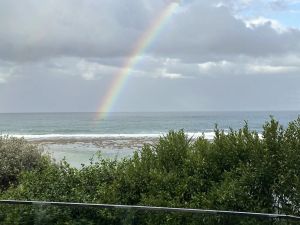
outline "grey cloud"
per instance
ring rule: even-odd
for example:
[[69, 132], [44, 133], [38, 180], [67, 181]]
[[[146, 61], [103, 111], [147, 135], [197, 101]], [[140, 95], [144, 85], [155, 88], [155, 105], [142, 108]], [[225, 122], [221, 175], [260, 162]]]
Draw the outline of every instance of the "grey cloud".
[[288, 3], [286, 1], [280, 0], [274, 0], [276, 1], [271, 1], [269, 4], [272, 10], [280, 11], [285, 10], [288, 8]]
[[52, 72], [43, 69], [43, 68], [37, 66], [33, 68], [23, 68], [22, 75], [19, 79], [14, 79], [4, 84], [0, 84], [0, 112], [39, 112], [78, 111], [95, 111], [101, 99], [107, 89], [107, 84], [109, 80], [107, 77], [100, 80], [87, 81], [83, 82], [81, 78], [77, 76], [61, 76], [61, 74], [56, 73], [48, 74]]
[[[282, 32], [278, 32], [270, 23], [266, 22], [250, 27], [229, 8], [234, 6], [215, 6], [220, 1], [210, 1], [186, 0], [178, 11], [172, 17], [134, 66], [127, 83], [124, 87], [113, 110], [118, 111], [225, 110], [300, 109], [299, 87], [300, 79], [300, 30], [287, 28]], [[12, 0], [1, 0], [0, 5], [0, 112], [43, 111], [95, 111], [115, 76], [123, 66], [129, 54], [139, 38], [165, 7], [169, 0], [100, 0], [68, 0], [64, 1], [52, 0], [39, 1], [35, 0], [22, 1]], [[244, 1], [240, 8], [246, 8], [249, 1]]]
[[[151, 1], [141, 1], [129, 0], [125, 2], [118, 0], [107, 0], [99, 1], [93, 0], [81, 1], [77, 0], [57, 1], [46, 0], [42, 2], [35, 0], [24, 1], [4, 0], [0, 2], [0, 58], [15, 61], [29, 61], [62, 56], [69, 57], [108, 58], [121, 58], [128, 55], [139, 38], [153, 20], [166, 6], [166, 2], [157, 0]], [[276, 32], [269, 24], [251, 29], [247, 28], [244, 22], [235, 18], [227, 7], [215, 7], [213, 2], [194, 1], [184, 6], [185, 10], [179, 12], [172, 16], [171, 22], [166, 25], [158, 38], [148, 50], [146, 54], [153, 54], [164, 57], [177, 58], [188, 61], [204, 61], [226, 59], [237, 55], [262, 56], [273, 54], [282, 54], [299, 51], [300, 30], [289, 30], [283, 33]]]
[[16, 68], [15, 64], [10, 62], [5, 62], [7, 61], [0, 60], [0, 83], [4, 83], [13, 76], [14, 76]]
[[212, 7], [202, 2], [198, 2], [193, 4], [189, 10], [180, 15], [176, 15], [172, 23], [165, 32], [163, 32], [162, 37], [156, 46], [155, 50], [158, 55], [172, 56], [176, 58], [180, 58], [189, 61], [206, 61], [228, 59], [237, 57], [241, 55], [256, 57], [260, 56], [281, 55], [289, 53], [300, 53], [300, 30], [290, 29], [286, 32], [280, 33], [272, 28], [271, 23], [267, 23], [253, 28], [248, 28], [242, 20], [234, 17], [226, 7]]
[[[131, 78], [129, 82], [125, 85], [121, 95], [118, 96], [117, 103], [113, 108], [114, 111], [168, 111], [175, 110], [179, 111], [186, 110], [265, 110], [300, 109], [299, 90], [300, 77], [288, 74], [268, 76], [261, 76], [260, 74], [251, 76], [221, 76], [217, 77], [211, 76], [200, 76], [193, 79], [180, 79], [176, 80], [160, 79], [154, 79], [146, 77], [139, 77]], [[83, 82], [79, 77], [53, 76], [46, 76], [41, 80], [38, 73], [34, 76], [25, 76], [21, 79], [15, 80], [4, 85], [0, 84], [0, 112], [41, 111], [95, 111], [107, 89], [107, 83], [109, 80], [105, 79]]]
[[[113, 111], [151, 111], [214, 110], [267, 110], [300, 109], [299, 89], [300, 77], [296, 74], [285, 73], [264, 75], [261, 73], [254, 73], [247, 77], [242, 70], [240, 74], [232, 74], [232, 70], [227, 70], [221, 69], [205, 75], [202, 73], [197, 73], [195, 67], [195, 71], [189, 71], [193, 75], [193, 79], [170, 79], [152, 78], [148, 76], [131, 76], [130, 81], [123, 87], [122, 94], [118, 96], [117, 103], [113, 108]], [[65, 111], [96, 111], [101, 99], [109, 87], [111, 81], [110, 76], [104, 76], [100, 79], [89, 81], [84, 81], [78, 76], [74, 76], [71, 71], [68, 75], [61, 76], [62, 74], [54, 70], [61, 69], [61, 66], [52, 66], [42, 64], [33, 67], [28, 64], [22, 66], [22, 76], [0, 85], [0, 112]], [[177, 73], [186, 71], [186, 65], [179, 62], [175, 64], [171, 63], [166, 66], [169, 73]], [[243, 66], [238, 64], [234, 65], [237, 69]], [[67, 66], [65, 64], [63, 69], [70, 68], [71, 64]], [[293, 65], [296, 65], [297, 59]], [[272, 62], [276, 63], [276, 59]], [[49, 70], [45, 69], [49, 66]]]
[[[0, 2], [0, 52], [1, 57], [9, 60], [27, 61], [50, 57], [65, 56], [80, 56], [93, 57], [91, 56], [104, 57], [126, 55], [130, 50], [132, 41], [137, 39], [141, 32], [141, 27], [147, 24], [147, 18], [152, 12], [143, 7], [142, 1], [135, 1], [131, 0], [124, 2], [113, 0], [96, 1], [92, 0], [82, 1], [49, 1], [47, 0], [42, 2], [34, 0], [24, 1], [6, 0]], [[129, 9], [132, 10], [129, 17]]]
[[298, 0], [274, 0], [270, 2], [269, 1], [269, 5], [272, 10], [277, 11], [285, 11], [292, 10], [291, 8], [292, 6], [300, 3], [300, 1]]

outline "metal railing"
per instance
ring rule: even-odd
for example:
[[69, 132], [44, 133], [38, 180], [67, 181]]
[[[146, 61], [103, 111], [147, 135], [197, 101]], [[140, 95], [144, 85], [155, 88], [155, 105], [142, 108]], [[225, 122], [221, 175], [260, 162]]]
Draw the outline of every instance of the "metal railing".
[[181, 208], [161, 207], [151, 206], [129, 205], [102, 204], [88, 203], [61, 202], [37, 201], [13, 200], [0, 200], [0, 205], [20, 205], [43, 206], [47, 206], [70, 207], [92, 208], [105, 209], [124, 209], [144, 211], [153, 211], [183, 213], [205, 214], [214, 215], [221, 215], [251, 217], [257, 218], [280, 219], [292, 220], [300, 222], [300, 218], [299, 216], [280, 214], [261, 213], [251, 212], [230, 211], [218, 210], [199, 209], [185, 208]]

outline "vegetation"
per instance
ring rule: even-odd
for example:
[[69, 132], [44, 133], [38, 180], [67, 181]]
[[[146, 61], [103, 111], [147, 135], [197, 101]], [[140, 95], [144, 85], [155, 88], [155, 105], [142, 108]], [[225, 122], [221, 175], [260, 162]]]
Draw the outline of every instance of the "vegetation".
[[[227, 134], [223, 131], [216, 128], [214, 141], [209, 141], [202, 137], [195, 140], [189, 139], [182, 130], [177, 132], [171, 131], [154, 145], [146, 145], [130, 159], [124, 159], [120, 161], [108, 160], [100, 158], [89, 165], [84, 165], [79, 169], [74, 168], [64, 161], [59, 164], [55, 164], [41, 157], [35, 148], [22, 139], [1, 139], [0, 145], [1, 157], [9, 157], [13, 161], [21, 158], [10, 156], [10, 151], [23, 151], [20, 163], [6, 163], [10, 168], [5, 170], [1, 161], [1, 175], [2, 186], [6, 189], [8, 182], [3, 182], [5, 176], [14, 181], [14, 185], [0, 195], [0, 199], [14, 199], [83, 202], [161, 206], [198, 208], [277, 213], [300, 215], [300, 117], [284, 128], [276, 121], [272, 119], [263, 126], [262, 138], [254, 131], [250, 131], [246, 123], [242, 129], [236, 131], [232, 130]], [[38, 209], [26, 206], [18, 207], [0, 207], [0, 220], [4, 224], [232, 224], [287, 224], [286, 221], [271, 221], [221, 217], [198, 216], [164, 213], [147, 213], [119, 210], [105, 210], [47, 207]], [[32, 154], [37, 157], [27, 158], [25, 152]], [[13, 180], [9, 174], [14, 174]]]
[[42, 156], [42, 151], [35, 145], [29, 144], [25, 139], [21, 138], [16, 138], [4, 136], [0, 136], [0, 191], [7, 189], [11, 185], [18, 183], [18, 178], [21, 172], [30, 171], [35, 169], [39, 167], [43, 164], [43, 160], [46, 160], [47, 156]]

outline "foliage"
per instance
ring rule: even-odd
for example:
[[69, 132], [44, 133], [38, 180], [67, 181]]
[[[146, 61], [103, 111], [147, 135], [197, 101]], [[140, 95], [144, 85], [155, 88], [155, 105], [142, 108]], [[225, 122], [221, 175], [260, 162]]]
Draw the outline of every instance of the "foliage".
[[42, 151], [35, 145], [28, 143], [25, 139], [21, 138], [17, 138], [5, 136], [0, 136], [0, 191], [5, 189], [12, 184], [16, 184], [18, 181], [18, 177], [21, 172], [30, 171], [38, 168], [42, 165], [44, 160], [46, 160], [46, 156], [42, 156]]
[[[263, 126], [262, 138], [256, 131], [250, 131], [247, 124], [241, 129], [236, 131], [232, 130], [228, 133], [216, 128], [214, 141], [209, 141], [202, 137], [195, 140], [189, 139], [182, 130], [176, 132], [171, 130], [166, 136], [160, 138], [157, 144], [144, 146], [141, 151], [137, 151], [131, 159], [124, 159], [120, 161], [102, 159], [78, 169], [72, 167], [63, 160], [59, 165], [48, 162], [38, 169], [23, 172], [18, 187], [12, 187], [1, 196], [2, 199], [16, 199], [81, 202], [181, 207], [229, 210], [289, 214], [300, 215], [300, 116], [297, 120], [293, 121], [285, 129], [273, 118]], [[151, 213], [121, 210], [107, 210], [47, 207], [39, 209], [28, 207], [16, 207], [12, 209], [2, 208], [2, 221], [11, 224], [16, 224], [20, 221], [27, 221], [23, 224], [197, 224], [270, 224], [270, 221], [245, 218], [179, 214], [157, 212]], [[286, 224], [285, 221], [273, 221], [273, 224]]]

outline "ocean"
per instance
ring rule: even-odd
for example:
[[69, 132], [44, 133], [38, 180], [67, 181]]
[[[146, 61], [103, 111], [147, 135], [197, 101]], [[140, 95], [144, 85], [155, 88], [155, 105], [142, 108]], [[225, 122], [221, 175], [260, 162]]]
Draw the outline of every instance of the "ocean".
[[88, 163], [93, 156], [100, 150], [103, 157], [116, 158], [130, 157], [134, 150], [141, 148], [143, 142], [148, 142], [164, 134], [170, 130], [176, 130], [183, 129], [189, 136], [198, 136], [204, 134], [206, 138], [212, 139], [215, 125], [226, 131], [230, 128], [237, 129], [242, 127], [246, 120], [251, 130], [262, 131], [262, 125], [273, 116], [285, 126], [300, 115], [299, 111], [259, 111], [255, 112], [175, 112], [115, 113], [111, 113], [105, 119], [99, 120], [96, 113], [6, 113], [0, 114], [0, 131], [2, 135], [7, 135], [21, 137], [38, 143], [57, 160], [64, 158], [73, 165], [78, 166], [83, 163]]

